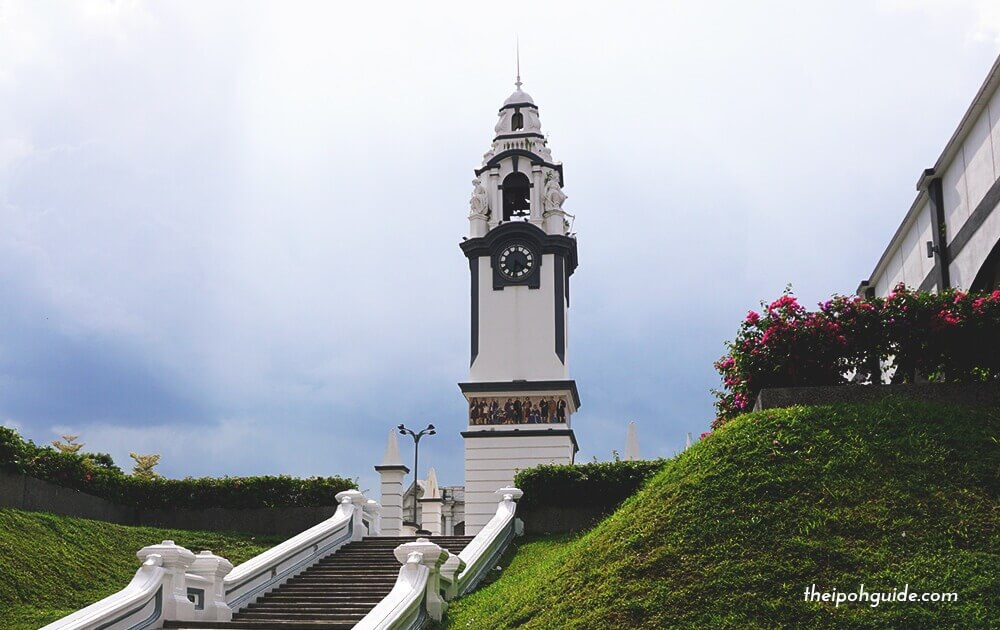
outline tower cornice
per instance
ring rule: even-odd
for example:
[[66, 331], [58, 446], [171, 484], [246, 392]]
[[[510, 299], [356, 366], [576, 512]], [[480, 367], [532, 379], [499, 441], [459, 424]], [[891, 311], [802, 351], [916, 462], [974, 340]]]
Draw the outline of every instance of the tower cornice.
[[559, 175], [559, 183], [560, 187], [564, 186], [563, 169], [562, 164], [549, 162], [537, 154], [525, 149], [509, 149], [492, 156], [481, 168], [474, 170], [477, 177], [487, 171], [500, 165], [502, 161], [508, 158], [516, 156], [527, 158], [532, 165], [538, 165], [555, 170]]
[[460, 246], [468, 259], [494, 255], [499, 245], [513, 239], [520, 238], [530, 242], [537, 246], [542, 254], [554, 254], [562, 256], [566, 262], [566, 273], [567, 277], [573, 274], [578, 263], [576, 239], [568, 236], [548, 234], [536, 225], [526, 221], [505, 222], [481, 237], [471, 238], [461, 241]]

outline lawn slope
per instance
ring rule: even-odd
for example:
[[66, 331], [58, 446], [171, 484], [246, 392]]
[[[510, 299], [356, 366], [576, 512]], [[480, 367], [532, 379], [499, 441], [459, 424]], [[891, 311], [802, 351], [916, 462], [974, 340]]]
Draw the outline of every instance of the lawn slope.
[[[1000, 541], [998, 537], [998, 411], [977, 411], [889, 400], [883, 403], [769, 410], [741, 416], [673, 460], [638, 493], [588, 533], [576, 539], [527, 541], [497, 581], [451, 605], [444, 626], [452, 628], [587, 628], [844, 627], [859, 628], [990, 627], [1000, 620]], [[894, 590], [958, 592], [958, 603], [882, 602], [879, 606], [804, 602], [804, 590], [814, 583], [819, 591]]]
[[124, 526], [93, 520], [10, 509], [0, 509], [0, 628], [7, 630], [33, 630], [126, 587], [140, 565], [135, 553], [144, 546], [170, 539], [196, 553], [203, 549], [209, 549], [237, 564], [254, 556], [281, 541], [280, 537], [233, 533], [208, 532]]

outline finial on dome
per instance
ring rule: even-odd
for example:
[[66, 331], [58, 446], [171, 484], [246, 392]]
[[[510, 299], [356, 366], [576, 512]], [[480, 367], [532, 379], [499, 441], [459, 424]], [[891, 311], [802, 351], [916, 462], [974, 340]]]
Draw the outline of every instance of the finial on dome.
[[516, 36], [516, 78], [515, 85], [517, 90], [520, 91], [522, 84], [520, 77], [519, 54], [519, 36]]

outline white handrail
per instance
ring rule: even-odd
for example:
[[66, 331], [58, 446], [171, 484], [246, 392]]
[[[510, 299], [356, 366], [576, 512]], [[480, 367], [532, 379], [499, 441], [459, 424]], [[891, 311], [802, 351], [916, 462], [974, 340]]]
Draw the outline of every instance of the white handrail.
[[455, 594], [461, 596], [472, 590], [492, 567], [515, 534], [519, 534], [516, 527], [516, 501], [524, 495], [522, 490], [512, 487], [504, 487], [495, 492], [502, 497], [499, 503], [495, 515], [457, 556], [466, 564], [459, 574], [456, 581]]
[[131, 628], [147, 628], [159, 621], [162, 612], [163, 594], [163, 584], [168, 572], [162, 565], [162, 557], [154, 554], [147, 557], [130, 582], [124, 589], [43, 627], [43, 630], [91, 630], [102, 627], [112, 630]]
[[395, 584], [390, 592], [359, 623], [354, 626], [354, 630], [383, 630], [419, 628], [426, 619], [423, 603], [423, 599], [431, 569], [423, 565], [423, 555], [417, 551], [409, 554], [400, 570]]
[[366, 505], [370, 523], [377, 529], [378, 509], [355, 489], [336, 494], [340, 505], [332, 517], [247, 561], [234, 569], [228, 561], [207, 551], [195, 554], [169, 540], [143, 548], [137, 554], [142, 564], [131, 581], [123, 590], [45, 626], [45, 630], [138, 630], [161, 627], [165, 620], [190, 621], [228, 621], [233, 612], [253, 599], [273, 589], [349, 542], [362, 539], [367, 530], [363, 520]]
[[394, 549], [394, 555], [402, 565], [392, 590], [355, 626], [353, 630], [411, 630], [422, 627], [428, 617], [440, 621], [448, 604], [441, 596], [440, 569], [454, 555], [426, 538], [419, 538], [415, 541], [403, 544]]
[[340, 504], [334, 516], [235, 567], [224, 580], [226, 602], [233, 610], [237, 610], [253, 599], [279, 586], [295, 575], [349, 542], [362, 539], [365, 534], [365, 528], [362, 522], [363, 507], [368, 500], [358, 491], [348, 490], [335, 495]]
[[353, 630], [411, 630], [421, 627], [428, 617], [440, 621], [447, 607], [447, 601], [472, 590], [494, 564], [518, 529], [515, 517], [516, 507], [515, 500], [524, 495], [518, 488], [506, 487], [496, 491], [501, 497], [496, 514], [457, 557], [426, 538], [398, 546], [394, 552], [397, 559], [403, 564], [392, 590], [355, 626]]

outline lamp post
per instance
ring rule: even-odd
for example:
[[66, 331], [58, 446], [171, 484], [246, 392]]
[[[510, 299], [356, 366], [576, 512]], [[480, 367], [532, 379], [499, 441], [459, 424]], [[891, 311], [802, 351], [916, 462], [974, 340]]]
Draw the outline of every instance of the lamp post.
[[414, 481], [413, 504], [413, 523], [415, 528], [419, 531], [417, 520], [417, 494], [418, 486], [417, 482], [418, 476], [418, 464], [419, 444], [420, 438], [426, 435], [433, 435], [436, 433], [434, 425], [430, 424], [424, 429], [417, 433], [401, 424], [397, 427], [401, 435], [410, 435], [414, 441]]

